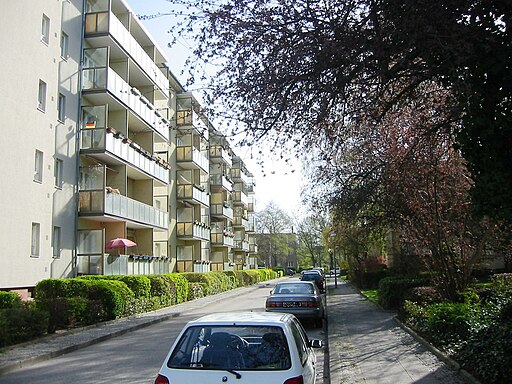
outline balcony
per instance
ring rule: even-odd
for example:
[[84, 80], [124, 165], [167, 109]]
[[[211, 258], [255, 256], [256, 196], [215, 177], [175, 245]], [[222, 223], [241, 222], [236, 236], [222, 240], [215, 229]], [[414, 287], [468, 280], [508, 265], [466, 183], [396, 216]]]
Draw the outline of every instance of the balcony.
[[237, 227], [241, 227], [248, 228], [249, 224], [248, 219], [240, 216], [234, 216], [233, 219], [233, 226]]
[[210, 215], [214, 217], [217, 217], [225, 219], [233, 220], [233, 209], [226, 204], [211, 204], [210, 207]]
[[249, 184], [250, 180], [249, 176], [246, 174], [245, 170], [241, 170], [241, 169], [236, 167], [236, 165], [231, 168], [231, 174], [234, 180], [237, 181], [241, 181], [245, 183], [246, 185]]
[[233, 249], [236, 251], [240, 251], [249, 252], [249, 242], [245, 240], [234, 240], [234, 242]]
[[[97, 105], [101, 105], [109, 103], [120, 104], [125, 108], [130, 110], [141, 120], [167, 141], [169, 140], [169, 123], [155, 108], [151, 102], [143, 96], [139, 90], [131, 86], [122, 79], [114, 70], [109, 67], [98, 67], [94, 68], [86, 68], [82, 70], [83, 80], [82, 87], [82, 91], [86, 92], [91, 101]], [[116, 99], [115, 100], [105, 99], [105, 91]]]
[[249, 243], [249, 252], [252, 253], [256, 253], [258, 252], [258, 248], [257, 244], [253, 244]]
[[191, 184], [177, 184], [177, 199], [181, 201], [185, 201], [189, 202], [193, 204], [201, 204], [205, 206], [209, 206], [209, 195], [205, 191], [205, 190], [195, 185]]
[[210, 228], [206, 224], [197, 222], [176, 222], [177, 237], [184, 240], [203, 240], [207, 241], [210, 240]]
[[131, 221], [145, 226], [163, 229], [168, 229], [169, 222], [168, 213], [125, 196], [115, 193], [108, 193], [104, 190], [88, 190], [79, 192], [79, 214], [82, 216], [88, 216], [92, 217], [97, 216], [101, 217], [106, 216], [117, 218], [122, 221]]
[[215, 174], [210, 174], [210, 186], [214, 188], [222, 188], [226, 190], [227, 191], [231, 192], [233, 183], [230, 178], [229, 179], [227, 175]]
[[156, 84], [163, 95], [168, 95], [169, 84], [166, 77], [142, 47], [113, 13], [105, 12], [96, 12], [85, 14], [85, 37], [90, 39], [91, 46], [94, 46], [94, 37], [102, 44], [108, 44], [112, 49], [116, 49], [116, 44], [110, 44], [104, 41], [105, 34], [109, 34], [126, 53], [138, 66], [144, 74]]
[[233, 191], [232, 193], [233, 203], [236, 205], [242, 205], [246, 207], [247, 206], [249, 201], [248, 198], [248, 197], [244, 192], [240, 191]]
[[229, 236], [222, 232], [212, 232], [211, 235], [211, 245], [217, 247], [233, 247], [234, 243], [234, 239], [232, 235], [230, 236]]
[[225, 150], [223, 146], [219, 145], [212, 145], [209, 150], [210, 159], [213, 161], [221, 161], [225, 162], [230, 168], [232, 165], [232, 160], [230, 154], [227, 150]]
[[95, 128], [87, 128], [81, 130], [80, 141], [80, 149], [82, 153], [87, 153], [89, 156], [98, 158], [102, 162], [117, 164], [123, 162], [133, 167], [141, 173], [146, 174], [155, 179], [160, 181], [165, 184], [169, 184], [169, 167], [168, 163], [141, 148], [140, 146], [111, 129]]
[[203, 119], [197, 112], [192, 109], [185, 109], [183, 110], [178, 110], [176, 113], [176, 121], [177, 129], [183, 132], [188, 132], [192, 129], [198, 132], [198, 133], [207, 135], [208, 128]]
[[248, 221], [246, 229], [246, 232], [255, 232], [256, 230], [256, 218], [251, 215], [250, 214]]
[[196, 148], [192, 146], [178, 146], [176, 149], [176, 160], [179, 166], [185, 169], [200, 169], [207, 173], [209, 172], [209, 162], [207, 158]]

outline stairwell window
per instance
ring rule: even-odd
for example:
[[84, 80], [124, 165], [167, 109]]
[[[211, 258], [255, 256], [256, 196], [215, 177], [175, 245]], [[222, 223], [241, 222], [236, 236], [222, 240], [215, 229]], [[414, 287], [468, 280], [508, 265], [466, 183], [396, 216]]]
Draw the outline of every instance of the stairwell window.
[[35, 222], [32, 222], [31, 241], [31, 257], [39, 257], [40, 253], [40, 224]]
[[61, 159], [55, 159], [55, 167], [54, 171], [55, 175], [55, 187], [60, 189], [62, 188], [63, 180], [63, 160]]
[[46, 108], [46, 97], [47, 85], [44, 81], [40, 80], [39, 79], [38, 98], [38, 108], [39, 110], [44, 112]]
[[41, 37], [41, 41], [47, 45], [49, 44], [50, 28], [50, 21], [49, 17], [43, 14], [42, 18]]
[[60, 53], [61, 57], [65, 60], [67, 60], [68, 56], [68, 49], [69, 39], [68, 35], [64, 32], [61, 32], [60, 47]]
[[66, 114], [65, 115], [66, 98], [63, 94], [59, 93], [58, 98], [58, 106], [57, 104], [58, 110], [58, 121], [60, 122], [64, 122]]
[[34, 181], [41, 183], [42, 181], [43, 160], [43, 152], [36, 150], [35, 153], [34, 177]]
[[61, 227], [55, 226], [53, 228], [52, 240], [53, 254], [53, 258], [60, 258], [61, 254]]

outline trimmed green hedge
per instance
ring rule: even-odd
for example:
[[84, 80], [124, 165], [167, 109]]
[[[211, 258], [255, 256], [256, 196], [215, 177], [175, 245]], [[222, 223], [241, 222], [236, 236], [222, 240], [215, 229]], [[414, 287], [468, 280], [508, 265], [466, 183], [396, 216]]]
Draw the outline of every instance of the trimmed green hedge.
[[127, 285], [134, 294], [136, 298], [149, 298], [151, 291], [151, 284], [150, 280], [147, 276], [143, 275], [107, 275], [109, 276], [101, 275], [85, 275], [79, 277], [80, 279], [99, 280], [116, 280], [121, 281]]
[[10, 292], [0, 291], [0, 309], [16, 308], [21, 306], [22, 303], [21, 298], [16, 292]]
[[48, 313], [38, 308], [32, 303], [23, 303], [19, 305], [9, 308], [0, 309], [0, 348], [28, 341], [42, 336], [46, 334], [48, 326]]
[[385, 277], [379, 281], [379, 304], [386, 309], [399, 309], [410, 289], [416, 287], [425, 286], [429, 284], [430, 280], [424, 277], [405, 278], [403, 277]]

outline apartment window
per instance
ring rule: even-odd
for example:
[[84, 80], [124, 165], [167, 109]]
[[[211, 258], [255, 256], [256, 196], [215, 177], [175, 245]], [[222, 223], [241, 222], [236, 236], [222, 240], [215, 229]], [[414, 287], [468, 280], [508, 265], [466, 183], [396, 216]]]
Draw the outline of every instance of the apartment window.
[[33, 222], [32, 224], [31, 243], [31, 257], [39, 257], [40, 249], [40, 224], [38, 223]]
[[50, 20], [47, 16], [43, 14], [42, 20], [41, 39], [42, 42], [48, 45], [49, 44], [50, 26]]
[[62, 188], [63, 180], [63, 160], [61, 159], [55, 159], [55, 167], [54, 171], [55, 175], [55, 187], [60, 188]]
[[60, 49], [60, 54], [63, 59], [67, 59], [68, 55], [68, 48], [69, 38], [67, 34], [65, 32], [61, 32]]
[[61, 252], [61, 227], [55, 226], [53, 228], [52, 238], [53, 256], [55, 258], [60, 258]]
[[64, 122], [65, 120], [65, 109], [66, 99], [64, 95], [59, 93], [58, 98], [58, 119], [60, 122]]
[[45, 111], [46, 105], [46, 94], [47, 86], [45, 82], [41, 80], [39, 80], [38, 99], [38, 109], [42, 111]]
[[43, 159], [43, 152], [36, 150], [35, 152], [35, 156], [34, 177], [34, 181], [41, 182], [42, 182]]

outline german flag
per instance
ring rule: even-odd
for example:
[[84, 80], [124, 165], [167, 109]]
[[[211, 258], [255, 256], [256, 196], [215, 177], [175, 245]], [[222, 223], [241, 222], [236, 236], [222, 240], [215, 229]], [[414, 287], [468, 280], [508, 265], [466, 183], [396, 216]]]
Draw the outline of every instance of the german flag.
[[96, 121], [91, 121], [93, 122], [87, 122], [86, 121], [85, 128], [90, 129], [95, 128], [96, 126]]

